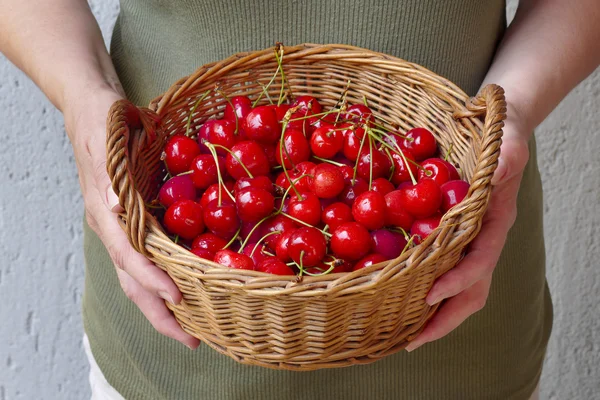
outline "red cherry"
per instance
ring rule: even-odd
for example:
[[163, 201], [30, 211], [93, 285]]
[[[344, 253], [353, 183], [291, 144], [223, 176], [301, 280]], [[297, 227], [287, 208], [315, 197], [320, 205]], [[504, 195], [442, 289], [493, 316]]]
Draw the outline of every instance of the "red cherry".
[[233, 185], [231, 182], [227, 182], [224, 187], [217, 183], [212, 185], [208, 187], [201, 197], [199, 202], [201, 206], [205, 209], [212, 200], [218, 199], [219, 188], [221, 192], [221, 199], [226, 199], [224, 198], [230, 199], [226, 191], [230, 191]]
[[308, 267], [316, 265], [324, 258], [327, 250], [327, 243], [325, 237], [318, 229], [309, 227], [302, 227], [293, 232], [289, 239], [288, 248], [288, 252], [293, 261], [300, 265]]
[[372, 110], [368, 107], [363, 104], [358, 103], [353, 105], [349, 106], [345, 115], [345, 119], [351, 121], [352, 123], [362, 125], [367, 124], [371, 125], [374, 119], [372, 115]]
[[[344, 140], [343, 153], [346, 158], [352, 161], [356, 161], [359, 155], [362, 139], [365, 133], [363, 128], [357, 128], [355, 129], [347, 130], [343, 131], [344, 136]], [[368, 150], [368, 143], [366, 139], [363, 145], [363, 151], [366, 147]]]
[[459, 174], [455, 166], [451, 163], [447, 161], [442, 159], [442, 162], [446, 165], [448, 169], [450, 174], [450, 179], [448, 180], [459, 180], [461, 179]]
[[215, 253], [203, 248], [193, 248], [189, 251], [191, 252], [197, 256], [204, 259], [212, 261], [214, 259]]
[[330, 243], [331, 249], [334, 255], [342, 259], [353, 261], [361, 259], [371, 251], [372, 245], [372, 240], [367, 229], [362, 225], [356, 222], [348, 222], [340, 225], [333, 231]]
[[263, 189], [267, 191], [272, 194], [274, 193], [274, 187], [272, 181], [266, 176], [258, 176], [254, 178], [244, 177], [237, 180], [234, 185], [233, 190], [236, 194], [241, 190], [245, 188], [251, 187], [259, 189]]
[[250, 111], [246, 117], [244, 129], [248, 139], [254, 140], [263, 143], [274, 143], [280, 138], [280, 126], [277, 117], [275, 108], [270, 106], [258, 106]]
[[407, 231], [409, 230], [415, 218], [406, 210], [402, 204], [402, 198], [403, 196], [401, 190], [395, 190], [385, 195], [384, 197], [386, 204], [386, 221], [387, 225], [399, 227]]
[[295, 275], [294, 271], [282, 261], [274, 257], [269, 257], [259, 264], [256, 270], [267, 273], [284, 276]]
[[192, 244], [192, 249], [205, 249], [214, 254], [225, 247], [228, 243], [223, 239], [218, 237], [212, 233], [205, 233], [196, 237]]
[[193, 239], [204, 231], [203, 212], [202, 207], [197, 203], [191, 200], [179, 200], [170, 206], [165, 213], [163, 221], [164, 225], [169, 232], [173, 234], [189, 240]]
[[223, 238], [230, 238], [237, 231], [240, 226], [235, 204], [228, 198], [226, 199], [222, 199], [221, 205], [218, 204], [218, 200], [212, 200], [204, 210], [203, 216], [206, 227], [216, 235]]
[[234, 123], [235, 126], [236, 115], [238, 120], [238, 130], [240, 127], [241, 121], [245, 120], [248, 115], [252, 109], [252, 102], [248, 97], [244, 96], [237, 96], [230, 98], [225, 107], [224, 114], [224, 118]]
[[370, 230], [378, 229], [383, 227], [385, 223], [386, 202], [382, 194], [372, 191], [367, 191], [357, 197], [352, 207], [352, 214], [355, 221], [360, 223], [365, 227]]
[[334, 157], [338, 152], [342, 150], [344, 142], [344, 139], [341, 132], [335, 130], [330, 125], [316, 129], [313, 133], [310, 142], [310, 146], [313, 154], [318, 157], [328, 159]]
[[438, 158], [431, 158], [421, 162], [421, 167], [424, 169], [419, 169], [418, 174], [418, 179], [420, 180], [426, 178], [432, 179], [440, 186], [450, 180], [450, 172], [445, 162]]
[[352, 166], [347, 165], [343, 165], [340, 167], [339, 168], [341, 172], [346, 182], [347, 181], [353, 178], [354, 174], [354, 170]]
[[442, 195], [442, 210], [445, 212], [457, 204], [461, 202], [466, 196], [470, 187], [469, 183], [465, 181], [461, 180], [453, 180], [443, 184], [440, 188]]
[[368, 183], [361, 178], [357, 178], [357, 179], [353, 181], [350, 179], [346, 181], [346, 187], [342, 192], [339, 197], [340, 200], [351, 207], [357, 197], [368, 190]]
[[[277, 243], [280, 238], [282, 234], [286, 233], [286, 232], [295, 230], [297, 226], [295, 222], [285, 216], [281, 215], [277, 215], [268, 219], [262, 224], [261, 229], [261, 236], [266, 236], [264, 242], [271, 250], [275, 251], [276, 249]], [[281, 232], [278, 234], [274, 234], [267, 236], [266, 235], [273, 232]]]
[[410, 230], [411, 235], [415, 235], [413, 240], [416, 244], [420, 244], [427, 237], [440, 225], [441, 216], [437, 215], [439, 216], [435, 216], [423, 219], [416, 220], [413, 224]]
[[435, 155], [437, 151], [437, 143], [435, 137], [428, 129], [418, 127], [420, 128], [415, 128], [408, 131], [405, 136], [408, 137], [403, 142], [403, 147], [411, 151], [417, 161], [424, 160]]
[[402, 150], [406, 150], [403, 146], [404, 137], [401, 133], [397, 132], [389, 132], [388, 134], [383, 137], [384, 141], [397, 151], [397, 150], [399, 146]]
[[291, 106], [294, 107], [300, 106], [297, 112], [304, 115], [317, 114], [322, 112], [322, 107], [316, 98], [310, 96], [304, 95], [306, 96], [301, 96], [297, 97], [295, 101]]
[[268, 160], [263, 150], [260, 145], [253, 141], [244, 141], [236, 144], [231, 148], [232, 154], [227, 154], [226, 163], [226, 167], [228, 172], [233, 178], [237, 180], [243, 177], [248, 177], [248, 176], [241, 164], [243, 164], [254, 177], [268, 175], [270, 169]]
[[369, 180], [371, 176], [371, 159], [372, 161], [372, 178], [374, 179], [385, 176], [389, 176], [390, 169], [392, 165], [391, 161], [385, 153], [373, 147], [370, 151], [368, 147], [368, 143], [365, 144], [359, 158], [357, 169], [357, 175], [367, 180]]
[[371, 190], [380, 193], [385, 196], [388, 193], [392, 192], [395, 188], [393, 184], [388, 180], [385, 178], [381, 177], [376, 179], [372, 182]]
[[[204, 143], [205, 141], [209, 143], [219, 145], [229, 149], [236, 143], [235, 128], [235, 124], [227, 120], [208, 120], [200, 128], [198, 134], [198, 140], [200, 144], [200, 147], [204, 153], [209, 153], [209, 149]], [[216, 150], [217, 154], [224, 156], [227, 154], [227, 150], [217, 147]]]
[[289, 169], [301, 162], [306, 161], [310, 158], [310, 147], [306, 138], [303, 133], [297, 130], [293, 130], [287, 129], [284, 135], [284, 146], [278, 145], [275, 154], [278, 165], [282, 165], [282, 160], [285, 160], [284, 165], [286, 169]]
[[177, 201], [182, 199], [195, 200], [196, 198], [196, 189], [189, 174], [187, 175], [175, 176], [164, 183], [159, 192], [158, 198], [160, 203], [167, 208]]
[[[295, 171], [288, 171], [288, 174], [296, 189], [301, 192], [306, 192], [311, 190], [313, 178], [314, 169], [315, 165], [309, 161], [298, 164]], [[276, 185], [286, 190], [290, 187], [290, 185], [285, 172], [281, 172], [276, 179]]]
[[407, 241], [402, 233], [382, 229], [373, 231], [370, 233], [373, 240], [373, 251], [383, 256], [387, 259], [394, 259], [400, 256], [406, 245]]
[[387, 258], [380, 254], [375, 253], [367, 256], [358, 261], [355, 265], [352, 271], [356, 271], [379, 263], [384, 262], [388, 260]]
[[255, 266], [258, 265], [266, 259], [272, 257], [262, 252], [266, 249], [264, 245], [254, 243], [250, 243], [245, 246], [241, 253], [251, 258]]
[[214, 258], [214, 262], [230, 268], [248, 270], [254, 270], [254, 264], [251, 258], [243, 254], [237, 253], [231, 250], [226, 249], [218, 251]]
[[323, 163], [316, 166], [313, 173], [314, 175], [312, 182], [311, 190], [320, 198], [333, 198], [339, 195], [344, 190], [345, 186], [344, 178], [342, 173], [337, 166], [331, 164]]
[[183, 135], [175, 135], [169, 139], [164, 148], [165, 156], [164, 160], [170, 174], [174, 176], [190, 170], [190, 166], [194, 158], [200, 154], [200, 148], [195, 140], [192, 139]]
[[323, 210], [321, 220], [322, 218], [323, 223], [329, 226], [330, 230], [334, 230], [340, 225], [344, 223], [353, 221], [352, 212], [351, 208], [347, 205], [341, 202], [337, 202], [328, 206]]
[[293, 217], [302, 221], [310, 225], [315, 226], [319, 224], [321, 215], [321, 205], [317, 196], [311, 192], [301, 193], [301, 199], [299, 199], [297, 195], [294, 194], [290, 199], [288, 214]]
[[274, 205], [275, 201], [273, 195], [264, 189], [251, 187], [247, 187], [239, 191], [235, 196], [238, 215], [242, 221], [251, 222], [256, 222], [273, 213]]
[[433, 215], [440, 207], [442, 202], [442, 194], [440, 188], [435, 181], [428, 179], [421, 179], [416, 185], [412, 185], [400, 191], [401, 195], [400, 198], [401, 204], [407, 211], [418, 219], [426, 218]]
[[337, 113], [333, 113], [322, 116], [314, 117], [309, 117], [308, 119], [310, 127], [312, 128], [313, 134], [320, 128], [327, 127], [332, 128], [336, 125], [336, 121], [335, 123]]
[[418, 169], [416, 165], [408, 160], [415, 161], [415, 158], [410, 150], [403, 150], [403, 155], [405, 156], [408, 162], [408, 167], [402, 156], [402, 155], [398, 153], [392, 153], [393, 166], [394, 170], [391, 181], [396, 185], [403, 183], [401, 182], [411, 181], [411, 177], [409, 171], [410, 170], [416, 179]]
[[282, 104], [278, 106], [275, 106], [275, 111], [277, 119], [279, 124], [282, 124], [284, 119], [287, 112], [291, 107], [291, 105], [289, 104]]
[[279, 239], [276, 246], [275, 252], [278, 259], [284, 262], [288, 262], [292, 260], [289, 254], [289, 240], [291, 236], [294, 232], [294, 230], [290, 230], [280, 235]]
[[[212, 155], [206, 154], [202, 154], [193, 159], [191, 166], [192, 173], [191, 178], [194, 186], [199, 189], [207, 189], [209, 186], [218, 182], [217, 166]], [[219, 161], [221, 163], [220, 158]]]
[[[254, 243], [258, 242], [261, 238], [261, 227], [254, 229], [258, 223], [254, 222], [246, 222], [242, 221], [241, 226], [240, 233], [240, 237], [245, 240], [249, 243]], [[251, 236], [247, 237], [252, 233]]]

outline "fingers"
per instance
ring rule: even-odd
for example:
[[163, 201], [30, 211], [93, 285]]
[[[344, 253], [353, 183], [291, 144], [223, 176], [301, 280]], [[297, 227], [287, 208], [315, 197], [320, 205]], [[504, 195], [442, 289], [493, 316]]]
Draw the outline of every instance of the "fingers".
[[405, 349], [410, 352], [426, 343], [440, 339], [455, 329], [461, 324], [470, 316], [484, 307], [488, 296], [491, 283], [491, 275], [481, 280], [480, 280], [464, 291], [449, 300], [443, 305], [429, 322], [423, 332], [416, 337]]
[[128, 298], [133, 301], [155, 329], [160, 333], [182, 343], [191, 349], [197, 348], [201, 342], [198, 339], [190, 335], [183, 330], [162, 300], [146, 290], [133, 278], [124, 271], [118, 269], [117, 272], [122, 287]]
[[496, 186], [504, 183], [513, 177], [521, 173], [525, 167], [529, 158], [529, 151], [527, 143], [524, 139], [519, 137], [515, 138], [510, 136], [505, 136], [502, 143], [500, 157], [498, 162], [498, 166], [491, 180], [491, 184]]

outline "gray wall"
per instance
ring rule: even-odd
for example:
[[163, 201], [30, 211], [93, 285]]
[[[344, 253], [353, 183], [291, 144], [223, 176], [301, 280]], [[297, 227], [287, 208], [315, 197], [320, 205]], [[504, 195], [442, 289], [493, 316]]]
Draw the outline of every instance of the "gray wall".
[[[87, 366], [81, 343], [80, 303], [83, 273], [81, 221], [83, 204], [80, 198], [77, 175], [70, 145], [64, 134], [61, 116], [26, 77], [0, 56], [0, 168], [0, 297], [0, 400], [33, 399], [88, 399]], [[600, 116], [600, 69], [572, 92], [537, 131], [541, 168], [545, 193], [545, 204], [548, 276], [555, 303], [555, 323], [542, 383], [542, 394], [544, 399], [600, 399], [600, 313], [597, 307], [600, 285], [600, 213], [597, 209], [600, 198]], [[105, 34], [109, 32], [117, 12], [117, 0], [92, 2]]]

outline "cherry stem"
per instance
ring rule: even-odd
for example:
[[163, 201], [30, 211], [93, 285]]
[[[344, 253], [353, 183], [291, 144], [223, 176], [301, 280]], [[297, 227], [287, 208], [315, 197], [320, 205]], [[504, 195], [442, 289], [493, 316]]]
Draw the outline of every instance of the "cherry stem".
[[198, 99], [192, 108], [188, 117], [188, 121], [187, 122], [185, 136], [189, 137], [189, 133], [192, 119], [194, 113], [200, 103], [207, 97], [210, 92], [210, 90], [208, 90]]
[[241, 231], [241, 226], [237, 231], [235, 235], [233, 237], [223, 248], [224, 249], [226, 249], [234, 243], [237, 238], [238, 238]]
[[262, 94], [264, 94], [271, 105], [275, 105], [274, 104], [268, 92], [268, 86], [263, 85], [261, 82], [257, 81], [257, 84], [261, 87], [263, 91], [258, 99], [253, 104], [253, 108], [256, 107], [256, 103], [259, 101], [262, 96]]
[[303, 249], [300, 253], [300, 262], [298, 266], [299, 268], [299, 274], [300, 280], [304, 272], [303, 263], [303, 258], [305, 253]]
[[179, 235], [175, 235], [174, 239], [173, 240], [174, 243], [177, 244], [178, 244], [179, 239]]
[[[335, 120], [335, 124], [336, 124], [340, 121], [339, 120], [341, 113], [345, 111], [347, 106], [347, 96], [351, 82], [349, 79], [344, 90], [342, 93], [341, 98], [341, 104], [339, 112], [338, 112]], [[340, 103], [339, 99], [337, 104], [336, 102], [336, 108], [339, 103]]]
[[223, 149], [229, 153], [232, 157], [236, 159], [236, 160], [242, 167], [249, 177], [250, 178], [254, 178], [254, 177], [243, 163], [240, 158], [231, 151], [231, 150], [224, 146], [216, 144], [210, 144], [214, 147]]
[[[371, 134], [373, 138], [374, 138], [378, 141], [384, 146], [388, 148], [392, 149], [392, 151], [397, 152], [402, 158], [404, 162], [411, 179], [411, 180], [414, 186], [417, 182], [411, 169], [409, 165], [409, 161], [405, 156], [402, 150], [398, 144], [394, 141], [393, 142], [396, 147], [396, 149], [395, 149], [380, 138], [373, 134]], [[413, 164], [418, 165], [417, 163], [411, 160], [410, 160]]]
[[328, 237], [332, 237], [332, 234], [331, 234], [313, 226], [307, 223], [306, 222], [296, 218], [284, 212], [280, 212], [280, 214], [285, 216], [290, 219], [298, 223], [308, 227], [314, 228], [318, 230], [324, 235]]
[[390, 174], [388, 179], [390, 182], [393, 178], [395, 171], [395, 163], [393, 162], [393, 158], [390, 152], [389, 148], [384, 148], [384, 150], [387, 155], [387, 156], [391, 163], [391, 169]]
[[218, 157], [216, 151], [214, 147], [217, 146], [210, 143], [211, 142], [204, 141], [204, 143], [211, 153], [215, 162], [217, 170], [217, 174], [219, 186], [218, 191], [218, 206], [220, 207], [222, 204], [222, 192], [224, 189], [231, 199], [235, 202], [234, 197], [229, 192], [225, 186], [223, 181], [219, 166]]
[[326, 163], [332, 164], [336, 166], [341, 167], [345, 165], [346, 164], [344, 164], [330, 160], [319, 157], [313, 155], [313, 158]]
[[[280, 93], [278, 101], [277, 106], [280, 106], [282, 104], [284, 96], [284, 87], [286, 80], [285, 73], [283, 67], [283, 62], [284, 50], [283, 46], [279, 43], [277, 44], [277, 48], [275, 51], [275, 55], [278, 66], [278, 68], [281, 74], [281, 80]], [[282, 52], [281, 53], [281, 56], [279, 56], [278, 51]]]
[[257, 81], [258, 84], [262, 87], [263, 91], [257, 98], [252, 105], [252, 108], [256, 107], [256, 106], [259, 102], [264, 94], [266, 94], [267, 98], [268, 98], [270, 103], [273, 104], [273, 103], [268, 93], [268, 89], [274, 81], [275, 79], [279, 74], [279, 65], [274, 74], [266, 86], [261, 83], [261, 82]]
[[215, 88], [216, 92], [223, 97], [232, 109], [235, 117], [235, 128], [234, 135], [237, 136], [239, 135], [239, 124], [238, 120], [239, 120], [237, 113], [229, 97], [223, 92], [221, 90], [217, 85]]
[[368, 103], [366, 95], [363, 95], [363, 102], [366, 107], [370, 107], [368, 105]]
[[272, 235], [279, 234], [283, 232], [279, 230], [277, 231], [270, 232], [265, 235], [259, 239], [259, 240], [255, 245], [255, 246], [252, 250], [250, 255], [251, 259], [253, 257], [254, 253], [261, 243], [262, 242], [268, 237]]
[[[292, 114], [297, 111], [300, 106], [298, 105], [287, 110], [282, 122], [282, 132], [280, 138], [279, 152], [284, 174], [294, 191], [298, 199], [298, 200], [302, 200], [302, 196], [295, 186], [285, 166], [285, 160], [283, 156], [283, 152], [285, 141], [285, 132], [289, 123]], [[286, 154], [291, 161], [291, 156], [290, 158], [286, 148]]]
[[316, 269], [318, 269], [323, 272], [320, 273], [311, 273], [307, 271], [304, 271], [305, 274], [311, 276], [320, 276], [328, 274], [336, 267], [332, 264], [328, 263], [325, 263], [323, 264], [330, 265], [330, 268], [328, 270], [324, 271], [323, 269], [316, 267]]
[[265, 221], [273, 216], [277, 214], [278, 213], [274, 213], [263, 218], [258, 222], [255, 225], [248, 234], [242, 243], [242, 244], [238, 252], [241, 253], [247, 244], [248, 241], [258, 227]]
[[[356, 160], [353, 172], [352, 184], [353, 182], [353, 185], [356, 180], [357, 170], [360, 159], [360, 157], [364, 144], [367, 134], [365, 133], [363, 136], [362, 140], [361, 138], [361, 143], [359, 147], [358, 155]], [[349, 134], [354, 134], [354, 131]]]
[[450, 145], [444, 157], [444, 161], [448, 161], [448, 159], [451, 153], [452, 153], [453, 147], [453, 143], [450, 143]]
[[371, 135], [368, 135], [370, 157], [370, 161], [369, 165], [370, 169], [369, 174], [369, 185], [368, 190], [370, 191], [372, 187], [373, 175], [373, 155], [372, 142]]
[[[391, 131], [386, 132], [386, 131], [381, 129], [371, 128], [373, 131], [387, 137], [391, 138]], [[393, 133], [393, 134], [402, 138], [410, 141], [413, 141], [414, 139], [401, 134], [396, 132]]]

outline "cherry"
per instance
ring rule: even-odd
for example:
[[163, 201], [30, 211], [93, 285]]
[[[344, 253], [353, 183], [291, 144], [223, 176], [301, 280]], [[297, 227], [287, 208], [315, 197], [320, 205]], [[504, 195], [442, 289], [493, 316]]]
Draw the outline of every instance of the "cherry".
[[332, 113], [317, 117], [313, 116], [308, 118], [309, 124], [313, 131], [312, 135], [314, 135], [317, 130], [324, 127], [334, 128], [336, 121], [335, 123], [337, 113]]
[[203, 212], [202, 207], [197, 203], [191, 200], [178, 200], [166, 210], [163, 220], [164, 225], [169, 232], [173, 234], [189, 240], [193, 239], [204, 231]]
[[397, 132], [388, 132], [383, 138], [385, 143], [389, 144], [392, 148], [397, 149], [398, 149], [399, 146], [402, 150], [407, 150], [403, 147], [403, 143], [405, 138], [401, 133]]
[[235, 197], [236, 201], [238, 215], [242, 221], [251, 222], [256, 222], [271, 214], [274, 208], [274, 198], [272, 194], [262, 188], [247, 187], [237, 192]]
[[183, 135], [175, 135], [169, 139], [164, 148], [164, 160], [170, 174], [174, 176], [182, 173], [188, 171], [194, 158], [200, 154], [200, 147], [196, 141]]
[[335, 130], [330, 126], [325, 126], [315, 130], [311, 136], [310, 145], [313, 154], [318, 157], [326, 159], [329, 159], [335, 156], [338, 152], [342, 150], [344, 142], [344, 139], [341, 132]]
[[[199, 189], [207, 189], [209, 186], [218, 182], [217, 165], [215, 164], [215, 160], [211, 154], [201, 154], [192, 161], [191, 168], [192, 172], [191, 177], [194, 186]], [[219, 158], [219, 165], [223, 161]], [[222, 169], [221, 164], [218, 168]]]
[[[209, 149], [204, 143], [205, 141], [209, 143], [222, 146], [229, 149], [236, 143], [235, 130], [235, 124], [227, 120], [208, 120], [200, 128], [198, 134], [198, 142], [199, 140], [201, 150], [205, 153], [209, 153]], [[216, 147], [217, 154], [225, 156], [227, 152], [224, 148]]]
[[448, 180], [459, 180], [461, 179], [459, 174], [455, 166], [451, 163], [447, 161], [442, 159], [442, 162], [446, 165], [448, 169], [450, 174], [450, 179]]
[[228, 244], [225, 240], [217, 236], [212, 233], [205, 233], [196, 237], [192, 244], [192, 249], [203, 249], [208, 251], [214, 254], [218, 251], [224, 248]]
[[281, 234], [276, 246], [275, 252], [278, 259], [284, 262], [288, 262], [292, 260], [289, 254], [289, 240], [291, 236], [295, 231], [291, 230]]
[[371, 174], [371, 168], [372, 170], [372, 178], [374, 179], [385, 176], [388, 176], [392, 163], [386, 154], [380, 150], [379, 150], [374, 147], [370, 150], [367, 143], [365, 143], [362, 151], [360, 154], [357, 169], [357, 175], [369, 181]]
[[[343, 130], [344, 138], [343, 153], [346, 158], [352, 161], [356, 161], [359, 155], [362, 139], [365, 133], [363, 128], [357, 128], [355, 129], [348, 129], [344, 131]], [[363, 149], [366, 148], [368, 149], [368, 143], [366, 139], [363, 145]]]
[[[314, 268], [318, 268], [324, 272], [329, 270], [331, 266], [329, 263], [333, 262], [334, 267], [330, 272], [330, 274], [346, 272], [352, 271], [353, 265], [347, 261], [338, 259], [331, 255], [326, 255], [323, 261]], [[319, 271], [315, 271], [318, 273]]]
[[221, 198], [223, 199], [227, 198], [230, 199], [226, 191], [230, 191], [233, 185], [231, 182], [227, 182], [224, 187], [217, 183], [212, 185], [208, 187], [201, 197], [199, 202], [201, 206], [205, 209], [212, 200], [218, 199], [219, 188], [221, 192]]
[[247, 115], [249, 114], [252, 109], [252, 102], [248, 97], [244, 96], [237, 96], [230, 98], [225, 107], [224, 114], [224, 118], [230, 121], [235, 125], [236, 116], [238, 120], [238, 130], [240, 127], [240, 122], [246, 119]]
[[345, 119], [350, 121], [355, 124], [362, 125], [367, 124], [371, 125], [374, 119], [372, 115], [372, 110], [368, 107], [363, 104], [358, 103], [353, 105], [349, 106], [345, 115]]
[[[275, 111], [278, 123], [282, 124], [286, 114], [287, 114], [287, 111], [291, 108], [291, 104], [281, 104], [277, 106], [275, 106]], [[290, 125], [288, 125], [288, 128], [290, 128]]]
[[214, 262], [230, 268], [248, 270], [254, 270], [254, 263], [251, 258], [246, 255], [235, 252], [231, 250], [225, 249], [226, 250], [221, 250], [216, 253], [214, 258]]
[[297, 130], [292, 130], [288, 129], [285, 133], [283, 142], [284, 144], [282, 149], [281, 142], [277, 147], [275, 155], [278, 164], [282, 166], [282, 160], [284, 160], [283, 164], [286, 169], [289, 169], [301, 162], [306, 161], [310, 158], [310, 147], [308, 142], [303, 133]]
[[353, 181], [350, 179], [346, 180], [346, 186], [340, 195], [339, 198], [341, 201], [350, 206], [352, 205], [357, 197], [368, 190], [368, 183], [361, 178], [357, 178]]
[[419, 127], [410, 130], [405, 134], [406, 138], [403, 142], [403, 147], [411, 151], [417, 161], [421, 161], [433, 156], [434, 156], [437, 151], [437, 143], [435, 138], [431, 132], [424, 128]]
[[193, 248], [189, 251], [191, 252], [197, 256], [204, 259], [212, 261], [214, 259], [215, 253], [203, 248]]
[[333, 198], [339, 195], [344, 190], [345, 186], [344, 178], [342, 173], [338, 167], [331, 164], [323, 163], [316, 166], [313, 173], [314, 177], [312, 181], [311, 190], [320, 198]]
[[357, 262], [352, 270], [355, 271], [389, 260], [387, 258], [380, 254], [375, 253], [373, 254], [368, 255]]
[[450, 180], [450, 172], [445, 162], [438, 158], [430, 158], [421, 162], [422, 169], [419, 169], [418, 174], [418, 179], [420, 180], [426, 178], [432, 179], [440, 186]]
[[250, 111], [246, 116], [244, 129], [248, 139], [254, 140], [263, 143], [274, 143], [280, 138], [280, 125], [279, 125], [275, 108], [271, 106], [258, 106]]
[[466, 196], [470, 187], [469, 183], [465, 181], [461, 180], [452, 180], [445, 183], [440, 187], [442, 195], [442, 210], [445, 212], [457, 204], [461, 202]]
[[386, 221], [388, 225], [399, 227], [407, 231], [409, 230], [415, 218], [406, 210], [402, 204], [402, 199], [403, 195], [401, 190], [395, 190], [385, 195], [384, 197], [386, 204]]
[[[283, 233], [294, 230], [298, 227], [295, 222], [285, 216], [281, 215], [277, 215], [266, 220], [261, 227], [261, 236], [265, 236], [264, 242], [271, 250], [276, 251], [277, 243]], [[280, 232], [280, 233], [267, 236], [266, 235], [273, 232]]]
[[347, 181], [353, 178], [354, 174], [354, 170], [352, 166], [347, 165], [343, 165], [339, 167], [339, 168], [342, 173], [343, 177], [344, 177], [345, 181]]
[[440, 207], [442, 202], [442, 195], [441, 190], [437, 183], [431, 179], [422, 179], [416, 184], [401, 190], [400, 203], [407, 211], [418, 219], [426, 218], [433, 215]]
[[274, 193], [274, 187], [272, 181], [266, 176], [258, 176], [254, 178], [244, 177], [237, 180], [233, 188], [234, 193], [236, 194], [242, 189], [250, 187], [259, 189], [263, 189], [272, 194]]
[[373, 231], [370, 233], [373, 240], [373, 251], [383, 256], [387, 259], [395, 259], [401, 254], [407, 243], [407, 241], [403, 235], [397, 232], [382, 229]]
[[300, 265], [308, 267], [316, 265], [324, 258], [327, 250], [327, 243], [325, 237], [318, 229], [310, 227], [302, 227], [293, 232], [289, 238], [288, 249], [288, 253], [293, 261]]
[[[254, 243], [258, 242], [261, 238], [261, 227], [254, 229], [258, 223], [254, 222], [246, 222], [242, 221], [241, 226], [240, 233], [240, 237], [245, 239], [249, 243]], [[249, 236], [252, 231], [251, 237], [247, 236]]]
[[372, 182], [371, 189], [375, 192], [381, 193], [384, 197], [387, 193], [393, 192], [395, 188], [393, 184], [388, 180], [382, 177], [376, 179]]
[[415, 235], [413, 240], [416, 244], [420, 244], [427, 237], [440, 225], [441, 216], [437, 215], [428, 218], [416, 220], [413, 224], [410, 230], [411, 235]]
[[190, 175], [182, 175], [173, 177], [163, 184], [159, 192], [159, 196], [158, 197], [160, 204], [167, 208], [177, 201], [182, 199], [195, 200], [196, 198], [196, 189], [194, 186]]
[[355, 221], [360, 223], [368, 229], [371, 230], [382, 228], [385, 223], [385, 219], [386, 203], [383, 195], [373, 191], [367, 191], [357, 197], [352, 207], [352, 214]]
[[219, 237], [226, 238], [232, 237], [240, 226], [235, 204], [228, 198], [223, 198], [221, 205], [218, 204], [218, 200], [212, 200], [204, 210], [203, 216], [206, 227]]
[[401, 182], [411, 181], [411, 176], [409, 172], [409, 168], [415, 178], [417, 175], [417, 166], [409, 160], [415, 161], [415, 157], [410, 150], [403, 150], [402, 153], [407, 160], [408, 164], [403, 159], [401, 154], [397, 153], [392, 153], [393, 166], [394, 170], [391, 181], [396, 185], [403, 183]]
[[318, 100], [311, 96], [306, 95], [297, 97], [291, 107], [295, 107], [299, 106], [297, 112], [303, 114], [303, 115], [318, 114], [322, 112], [322, 107]]
[[329, 226], [330, 230], [334, 230], [340, 225], [344, 223], [353, 221], [352, 212], [351, 208], [347, 205], [341, 202], [337, 202], [328, 206], [323, 210], [321, 219], [325, 224]]
[[260, 145], [253, 141], [244, 141], [236, 144], [231, 148], [231, 152], [227, 156], [225, 164], [228, 172], [233, 178], [237, 180], [243, 177], [249, 177], [243, 167], [244, 165], [254, 177], [259, 176], [264, 176], [268, 175], [270, 167], [267, 157]]
[[353, 261], [359, 260], [370, 252], [372, 247], [372, 240], [367, 229], [362, 225], [356, 222], [347, 222], [340, 225], [333, 231], [330, 243], [330, 246], [333, 254], [342, 259]]
[[257, 266], [256, 270], [267, 273], [284, 276], [295, 275], [294, 271], [282, 261], [274, 257], [268, 257]]
[[301, 198], [295, 195], [290, 198], [288, 213], [289, 215], [310, 225], [315, 226], [320, 223], [321, 213], [321, 205], [317, 196], [311, 192], [305, 192], [300, 194]]
[[[297, 191], [304, 192], [310, 191], [312, 186], [313, 176], [315, 164], [311, 162], [307, 161], [301, 163], [297, 165], [295, 171], [288, 171], [288, 174], [294, 185]], [[285, 172], [281, 172], [276, 179], [276, 185], [286, 190], [290, 187], [290, 184], [287, 177]]]
[[273, 144], [263, 144], [262, 147], [264, 151], [266, 156], [270, 167], [273, 167], [278, 165], [276, 157], [277, 149], [278, 145], [275, 143]]
[[246, 245], [242, 251], [242, 255], [243, 254], [251, 258], [255, 266], [258, 265], [266, 259], [272, 257], [262, 252], [267, 249], [264, 245], [255, 243], [250, 244]]

